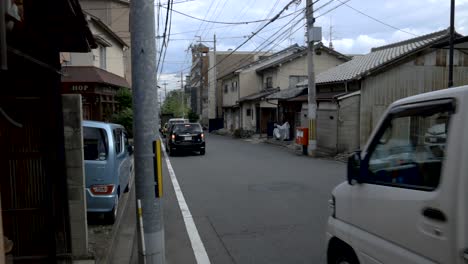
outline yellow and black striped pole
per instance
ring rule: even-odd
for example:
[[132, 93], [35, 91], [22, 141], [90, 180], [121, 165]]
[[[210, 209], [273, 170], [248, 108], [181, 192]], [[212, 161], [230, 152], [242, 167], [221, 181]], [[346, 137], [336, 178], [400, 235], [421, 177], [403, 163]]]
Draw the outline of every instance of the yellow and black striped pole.
[[154, 162], [155, 166], [154, 173], [155, 171], [155, 195], [157, 198], [161, 198], [163, 194], [163, 190], [162, 169], [162, 159], [161, 144], [161, 140], [159, 139], [155, 141], [154, 142], [154, 147], [155, 153], [154, 158], [155, 158]]

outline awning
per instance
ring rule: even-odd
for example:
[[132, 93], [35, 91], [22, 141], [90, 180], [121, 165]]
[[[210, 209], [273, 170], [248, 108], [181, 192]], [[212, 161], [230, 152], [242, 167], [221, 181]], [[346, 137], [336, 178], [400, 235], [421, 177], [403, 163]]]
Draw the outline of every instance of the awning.
[[271, 94], [277, 92], [278, 90], [276, 87], [275, 89], [265, 90], [262, 91], [254, 94], [252, 94], [248, 96], [243, 97], [239, 99], [239, 102], [253, 101], [266, 97]]
[[300, 88], [293, 88], [282, 90], [281, 90], [266, 97], [267, 99], [272, 100], [276, 99], [281, 100], [288, 100], [296, 97], [303, 94], [303, 93], [307, 93], [307, 87], [302, 87]]
[[99, 68], [92, 66], [67, 66], [62, 68], [62, 83], [97, 83], [108, 84], [113, 85], [119, 87], [124, 87], [129, 88], [130, 86], [126, 80], [122, 77]]
[[301, 95], [297, 97], [290, 99], [287, 101], [294, 102], [308, 102], [308, 94], [303, 94], [305, 95]]

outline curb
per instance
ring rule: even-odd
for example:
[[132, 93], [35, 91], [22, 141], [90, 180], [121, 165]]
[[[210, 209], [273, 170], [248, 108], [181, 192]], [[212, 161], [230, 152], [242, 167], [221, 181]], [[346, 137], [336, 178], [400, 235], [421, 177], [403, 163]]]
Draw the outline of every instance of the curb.
[[[128, 194], [124, 200], [120, 203], [122, 207], [118, 215], [117, 221], [114, 223], [114, 227], [112, 229], [111, 239], [110, 244], [104, 258], [103, 259], [103, 263], [107, 263], [111, 264], [111, 260], [115, 250], [116, 243], [115, 243], [118, 232], [120, 230], [120, 226], [122, 221], [122, 219], [127, 210], [128, 206], [127, 207], [128, 201], [131, 195], [134, 195], [134, 192], [135, 188], [130, 188], [130, 190]], [[130, 186], [134, 187], [133, 186], [135, 173], [134, 168], [132, 174], [131, 182]]]

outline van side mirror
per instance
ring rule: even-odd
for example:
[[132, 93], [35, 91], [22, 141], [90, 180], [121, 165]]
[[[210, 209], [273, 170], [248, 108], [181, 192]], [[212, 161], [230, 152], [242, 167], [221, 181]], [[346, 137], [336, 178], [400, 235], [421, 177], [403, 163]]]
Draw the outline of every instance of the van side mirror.
[[128, 145], [127, 150], [130, 156], [131, 155], [134, 153], [134, 147], [132, 145]]
[[355, 181], [360, 182], [361, 177], [360, 173], [361, 163], [361, 151], [357, 150], [353, 154], [349, 156], [347, 166], [347, 180], [350, 185], [353, 185], [354, 180]]

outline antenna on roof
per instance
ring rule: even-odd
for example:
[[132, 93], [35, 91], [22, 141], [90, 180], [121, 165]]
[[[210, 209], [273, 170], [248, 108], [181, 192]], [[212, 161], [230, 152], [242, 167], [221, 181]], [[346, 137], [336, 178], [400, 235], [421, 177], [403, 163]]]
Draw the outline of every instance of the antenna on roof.
[[329, 48], [333, 50], [334, 49], [332, 41], [333, 41], [333, 36], [332, 38], [333, 32], [332, 17], [330, 14], [330, 21], [329, 36]]

